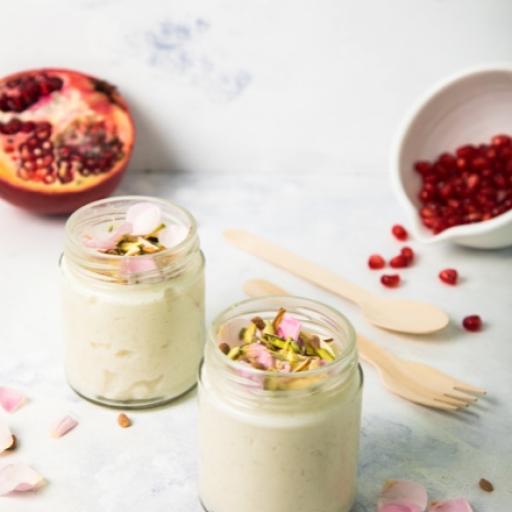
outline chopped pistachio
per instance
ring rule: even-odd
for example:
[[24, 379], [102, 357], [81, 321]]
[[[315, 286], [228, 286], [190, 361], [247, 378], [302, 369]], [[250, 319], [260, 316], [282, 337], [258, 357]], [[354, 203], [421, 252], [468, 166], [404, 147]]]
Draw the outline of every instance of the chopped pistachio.
[[[281, 373], [302, 372], [318, 368], [326, 363], [336, 360], [337, 355], [330, 344], [334, 339], [321, 340], [318, 335], [301, 330], [298, 336], [298, 342], [291, 338], [286, 339], [282, 336], [275, 334], [286, 312], [284, 308], [280, 308], [272, 322], [258, 317], [253, 317], [239, 333], [239, 345], [230, 347], [226, 342], [219, 343], [219, 349], [231, 359], [244, 362], [257, 369]], [[294, 384], [288, 388], [286, 384], [275, 383], [282, 389], [291, 389], [305, 384]], [[265, 382], [265, 389], [272, 389], [273, 381], [269, 380]]]
[[258, 329], [262, 331], [264, 330], [266, 326], [265, 322], [261, 317], [257, 316], [251, 320], [253, 324], [255, 324], [257, 328]]
[[244, 343], [251, 343], [254, 339], [256, 332], [257, 329], [255, 324], [251, 322], [245, 329], [245, 330], [243, 334], [243, 339]]
[[226, 355], [228, 355], [230, 351], [230, 347], [228, 343], [223, 342], [219, 344], [219, 349]]
[[237, 358], [238, 355], [240, 354], [241, 350], [240, 346], [233, 346], [229, 351], [227, 355], [228, 358], [233, 359], [233, 360]]
[[318, 349], [317, 350], [317, 354], [325, 361], [333, 361], [335, 358], [330, 352], [325, 349], [321, 348], [320, 348]]
[[286, 314], [286, 310], [284, 308], [280, 308], [273, 321], [272, 325], [274, 329], [275, 332], [277, 333], [279, 325], [283, 319], [285, 314]]

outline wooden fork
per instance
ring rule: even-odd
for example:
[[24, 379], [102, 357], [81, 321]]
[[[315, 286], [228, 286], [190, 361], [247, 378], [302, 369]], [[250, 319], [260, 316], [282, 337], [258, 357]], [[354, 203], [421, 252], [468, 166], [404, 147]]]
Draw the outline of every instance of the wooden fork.
[[358, 334], [357, 343], [358, 351], [361, 358], [374, 366], [377, 370], [382, 381], [387, 389], [393, 393], [412, 402], [434, 408], [451, 411], [457, 410], [476, 402], [478, 397], [486, 394], [485, 390], [465, 383], [450, 376], [426, 364], [410, 361], [399, 357], [380, 347], [362, 336]]
[[[386, 388], [391, 392], [409, 401], [432, 408], [448, 411], [455, 411], [468, 406], [477, 401], [478, 397], [486, 394], [485, 390], [469, 385], [425, 364], [406, 360], [396, 356], [360, 335], [358, 335], [357, 340], [358, 351], [361, 358], [374, 366], [378, 371], [380, 377]], [[284, 290], [268, 281], [260, 279], [255, 279], [245, 282], [244, 290], [250, 297], [259, 297], [271, 295], [288, 295]]]

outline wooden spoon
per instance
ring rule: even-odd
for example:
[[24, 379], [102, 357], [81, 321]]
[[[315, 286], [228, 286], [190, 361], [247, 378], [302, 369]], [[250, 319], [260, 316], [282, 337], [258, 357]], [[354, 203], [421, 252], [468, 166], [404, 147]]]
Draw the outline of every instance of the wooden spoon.
[[243, 230], [229, 229], [224, 232], [225, 238], [239, 248], [271, 263], [355, 303], [360, 307], [365, 318], [373, 324], [382, 328], [394, 331], [413, 334], [424, 334], [438, 331], [446, 327], [449, 321], [448, 315], [440, 309], [430, 304], [404, 299], [397, 299], [377, 296], [337, 275], [293, 253], [257, 236]]

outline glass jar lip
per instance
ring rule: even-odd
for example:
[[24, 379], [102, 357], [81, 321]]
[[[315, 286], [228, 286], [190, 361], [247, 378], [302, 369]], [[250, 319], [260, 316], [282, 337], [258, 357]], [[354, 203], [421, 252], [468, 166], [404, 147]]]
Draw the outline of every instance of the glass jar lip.
[[193, 241], [197, 235], [197, 222], [192, 214], [184, 207], [172, 201], [152, 196], [126, 195], [110, 197], [88, 203], [74, 211], [67, 220], [65, 226], [66, 236], [70, 246], [85, 254], [100, 258], [105, 261], [119, 261], [128, 258], [132, 258], [131, 256], [115, 255], [98, 252], [96, 249], [85, 246], [71, 231], [73, 226], [73, 222], [82, 214], [93, 207], [108, 204], [113, 204], [124, 201], [145, 202], [165, 206], [170, 206], [176, 209], [182, 213], [189, 223], [187, 236], [179, 243], [158, 253], [158, 257], [164, 257], [181, 251]]
[[[234, 303], [220, 312], [211, 323], [208, 332], [208, 338], [207, 343], [212, 344], [215, 351], [225, 364], [231, 369], [237, 371], [243, 371], [247, 376], [268, 377], [299, 378], [312, 377], [323, 374], [327, 371], [341, 367], [348, 364], [354, 356], [356, 349], [356, 333], [354, 328], [346, 316], [334, 308], [314, 299], [292, 295], [272, 295], [270, 296], [245, 299]], [[239, 307], [257, 303], [270, 299], [281, 300], [284, 304], [291, 299], [303, 302], [302, 306], [315, 311], [315, 306], [319, 309], [326, 309], [334, 316], [339, 318], [345, 325], [348, 331], [348, 345], [343, 351], [341, 357], [322, 366], [311, 370], [296, 372], [279, 372], [257, 369], [230, 359], [218, 349], [216, 342], [216, 334], [219, 327], [223, 324], [222, 320], [232, 311]]]

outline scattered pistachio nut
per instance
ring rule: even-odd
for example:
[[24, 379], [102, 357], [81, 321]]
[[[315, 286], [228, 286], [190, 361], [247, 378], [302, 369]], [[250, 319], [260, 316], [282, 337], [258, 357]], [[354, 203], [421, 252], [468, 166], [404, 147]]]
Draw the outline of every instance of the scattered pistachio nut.
[[117, 420], [120, 427], [123, 428], [127, 428], [131, 426], [132, 424], [132, 422], [130, 418], [124, 413], [120, 413], [118, 416]]
[[488, 480], [484, 478], [481, 478], [479, 482], [479, 487], [484, 491], [489, 493], [494, 491], [494, 487], [492, 483]]

